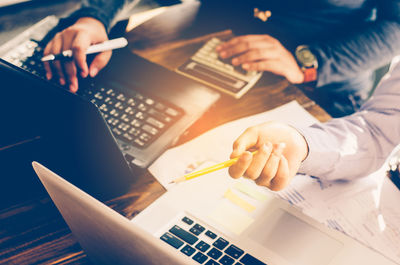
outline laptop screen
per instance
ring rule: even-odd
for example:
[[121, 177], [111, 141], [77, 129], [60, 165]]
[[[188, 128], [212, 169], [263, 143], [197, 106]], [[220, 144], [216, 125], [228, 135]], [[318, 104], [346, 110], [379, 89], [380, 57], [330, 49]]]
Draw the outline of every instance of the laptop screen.
[[[72, 183], [96, 197], [102, 200], [109, 199], [126, 190], [134, 178], [108, 127], [95, 106], [79, 97], [47, 82], [0, 61], [0, 77], [2, 81], [0, 110], [2, 121], [2, 128], [0, 135], [2, 146], [9, 146], [0, 153], [0, 165], [7, 185], [1, 185], [1, 198], [16, 197], [24, 193], [29, 194], [37, 193], [39, 189], [43, 190], [30, 165], [33, 160], [43, 163], [51, 169], [59, 173]], [[34, 144], [22, 145], [14, 145], [23, 142], [28, 139], [35, 139]]]

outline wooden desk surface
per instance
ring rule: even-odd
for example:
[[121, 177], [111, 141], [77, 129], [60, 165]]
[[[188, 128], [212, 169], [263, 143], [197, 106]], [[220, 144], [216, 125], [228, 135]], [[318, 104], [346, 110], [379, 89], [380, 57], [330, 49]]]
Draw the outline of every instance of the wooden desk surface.
[[[51, 201], [49, 197], [34, 199], [8, 208], [0, 210], [0, 264], [90, 264], [88, 260]], [[300, 90], [283, 79], [272, 75], [266, 75], [258, 84], [239, 100], [224, 95], [199, 121], [195, 123], [181, 139], [180, 143], [189, 140], [205, 131], [223, 123], [242, 117], [272, 109], [293, 100], [297, 100], [304, 108], [321, 121], [325, 121], [330, 118], [328, 114], [303, 94]], [[177, 24], [171, 23], [167, 31], [161, 27], [154, 27], [154, 23], [147, 23], [128, 33], [128, 37], [133, 43], [131, 50], [146, 58], [173, 70], [182, 63], [211, 36], [216, 35], [222, 38], [228, 38], [232, 32], [226, 31], [194, 38], [171, 31], [173, 27], [180, 29], [178, 20]], [[129, 218], [133, 217], [165, 192], [164, 188], [145, 170], [135, 169], [135, 175], [137, 179], [128, 193], [108, 202], [108, 205]], [[176, 13], [181, 13], [183, 7], [179, 7], [170, 13], [177, 19]], [[186, 12], [180, 18], [193, 16], [192, 12]], [[161, 31], [163, 35], [156, 34]]]

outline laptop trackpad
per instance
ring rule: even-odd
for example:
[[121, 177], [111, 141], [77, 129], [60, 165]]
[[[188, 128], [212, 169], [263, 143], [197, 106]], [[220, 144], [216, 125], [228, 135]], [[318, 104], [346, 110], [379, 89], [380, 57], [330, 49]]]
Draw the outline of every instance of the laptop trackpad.
[[336, 240], [282, 209], [276, 209], [258, 220], [258, 224], [252, 227], [248, 237], [253, 240], [262, 245], [268, 248], [290, 262], [297, 265], [324, 265], [329, 264], [333, 257], [343, 247], [342, 243]]

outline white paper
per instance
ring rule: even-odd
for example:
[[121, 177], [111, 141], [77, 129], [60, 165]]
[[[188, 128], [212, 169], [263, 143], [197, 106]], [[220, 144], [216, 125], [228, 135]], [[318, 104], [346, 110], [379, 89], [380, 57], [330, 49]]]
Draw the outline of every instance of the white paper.
[[299, 175], [295, 177], [289, 187], [284, 190], [276, 193], [282, 198], [299, 208], [306, 214], [319, 221], [331, 228], [340, 231], [383, 254], [398, 263], [400, 263], [400, 192], [385, 175], [385, 168], [382, 169], [371, 175], [355, 181], [349, 182], [341, 182], [323, 183], [318, 179], [303, 175]]

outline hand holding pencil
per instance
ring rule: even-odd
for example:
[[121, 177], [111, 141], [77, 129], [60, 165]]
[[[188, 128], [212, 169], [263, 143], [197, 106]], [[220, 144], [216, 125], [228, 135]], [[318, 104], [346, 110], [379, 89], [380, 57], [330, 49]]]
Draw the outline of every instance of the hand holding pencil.
[[[253, 180], [259, 185], [265, 186], [274, 191], [280, 190], [287, 186], [298, 170], [302, 161], [306, 158], [308, 150], [307, 143], [303, 137], [297, 130], [290, 126], [282, 123], [274, 122], [268, 122], [263, 124], [249, 128], [235, 141], [233, 151], [231, 155], [232, 159], [218, 164], [186, 175], [176, 179], [171, 183], [177, 183], [195, 178], [215, 171], [224, 168], [229, 167], [229, 173], [232, 178], [236, 178], [245, 177]], [[253, 152], [246, 151], [251, 148], [257, 150]]]

